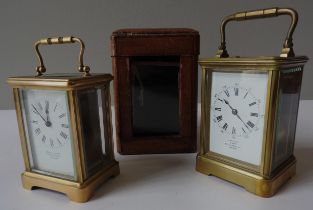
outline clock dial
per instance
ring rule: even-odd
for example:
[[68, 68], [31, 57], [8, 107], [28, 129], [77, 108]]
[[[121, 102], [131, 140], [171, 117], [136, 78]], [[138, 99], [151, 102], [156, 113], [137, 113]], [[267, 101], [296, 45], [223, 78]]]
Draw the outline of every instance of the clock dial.
[[243, 161], [256, 165], [260, 165], [262, 148], [264, 123], [264, 117], [267, 87], [267, 79], [268, 77], [266, 73], [246, 73], [240, 72], [236, 73], [226, 72], [213, 72], [212, 79], [210, 114], [210, 142], [210, 151]]
[[69, 137], [69, 132], [68, 117], [66, 113], [67, 112], [64, 108], [60, 103], [53, 100], [49, 100], [49, 98], [37, 99], [42, 101], [34, 101], [30, 104], [31, 106], [31, 111], [29, 115], [29, 122], [30, 120], [34, 139], [35, 140], [43, 144], [50, 150], [56, 150], [68, 143]]
[[226, 133], [232, 138], [242, 137], [248, 138], [250, 133], [259, 130], [258, 126], [260, 119], [264, 116], [260, 109], [260, 105], [261, 101], [259, 98], [255, 97], [251, 90], [251, 89], [241, 86], [237, 83], [229, 86], [225, 85], [214, 95], [214, 99], [212, 108], [213, 120], [219, 126], [222, 133]]
[[37, 90], [25, 89], [21, 91], [21, 98], [23, 110], [24, 124], [27, 135], [28, 147], [32, 169], [44, 173], [48, 173], [66, 178], [73, 179], [75, 178], [75, 173], [73, 149], [70, 126], [68, 105], [66, 91]]

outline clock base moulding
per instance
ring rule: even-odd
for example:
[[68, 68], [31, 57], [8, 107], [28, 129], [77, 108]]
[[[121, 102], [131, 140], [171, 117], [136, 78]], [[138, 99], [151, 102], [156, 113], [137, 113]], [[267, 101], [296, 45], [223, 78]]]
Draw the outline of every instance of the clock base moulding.
[[274, 177], [266, 178], [244, 170], [242, 170], [208, 158], [198, 154], [196, 162], [196, 169], [197, 171], [207, 175], [212, 175], [223, 179], [236, 184], [243, 187], [248, 191], [262, 197], [271, 197], [277, 192], [279, 188], [296, 174], [296, 160], [293, 156], [289, 161], [288, 160], [284, 166]]
[[30, 172], [25, 172], [21, 174], [23, 187], [28, 190], [36, 189], [36, 187], [49, 189], [55, 191], [61, 192], [68, 196], [71, 201], [83, 203], [88, 201], [99, 186], [101, 184], [110, 178], [119, 175], [120, 171], [118, 162], [115, 161], [113, 164], [110, 164], [109, 169], [107, 166], [84, 182], [83, 184], [71, 181], [47, 176], [36, 173]]

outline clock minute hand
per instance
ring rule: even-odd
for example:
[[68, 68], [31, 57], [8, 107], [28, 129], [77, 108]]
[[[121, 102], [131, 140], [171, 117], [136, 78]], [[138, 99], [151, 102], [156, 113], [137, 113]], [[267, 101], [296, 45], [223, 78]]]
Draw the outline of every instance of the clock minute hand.
[[47, 122], [39, 112], [33, 104], [31, 104], [31, 105], [35, 111], [42, 119], [46, 124]]
[[47, 119], [45, 123], [46, 126], [49, 127], [51, 126], [51, 122], [49, 116], [49, 101], [46, 101], [45, 111]]
[[247, 129], [250, 130], [249, 128], [241, 118], [238, 114], [237, 112], [236, 115], [240, 121], [244, 124]]

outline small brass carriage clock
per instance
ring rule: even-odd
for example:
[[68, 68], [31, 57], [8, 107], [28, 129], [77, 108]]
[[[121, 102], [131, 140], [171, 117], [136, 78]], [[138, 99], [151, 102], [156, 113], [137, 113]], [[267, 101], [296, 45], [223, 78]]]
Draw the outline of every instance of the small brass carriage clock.
[[[13, 88], [15, 102], [22, 149], [26, 170], [22, 175], [23, 188], [30, 189], [37, 186], [65, 193], [72, 201], [81, 202], [86, 202], [98, 186], [108, 178], [119, 174], [118, 162], [114, 158], [112, 135], [110, 100], [110, 83], [112, 76], [108, 74], [89, 74], [89, 67], [83, 64], [84, 43], [78, 38], [70, 37], [43, 39], [37, 42], [35, 48], [40, 62], [36, 76], [14, 77], [9, 78], [8, 82]], [[43, 74], [46, 70], [39, 49], [39, 45], [63, 44], [78, 42], [81, 46], [79, 58], [79, 74]]]
[[[303, 68], [308, 58], [304, 56], [295, 56], [293, 51], [292, 36], [298, 20], [297, 12], [292, 9], [274, 8], [247, 12], [242, 12], [226, 17], [221, 23], [221, 44], [215, 58], [205, 59], [198, 61], [202, 68], [202, 90], [201, 149], [197, 157], [196, 168], [199, 172], [216, 176], [242, 186], [247, 190], [260, 196], [267, 197], [272, 196], [278, 189], [284, 183], [295, 174], [296, 167], [296, 161], [293, 154], [296, 125]], [[292, 21], [280, 57], [229, 57], [225, 46], [225, 27], [228, 22], [235, 20], [237, 21], [278, 16], [281, 15], [291, 15]]]

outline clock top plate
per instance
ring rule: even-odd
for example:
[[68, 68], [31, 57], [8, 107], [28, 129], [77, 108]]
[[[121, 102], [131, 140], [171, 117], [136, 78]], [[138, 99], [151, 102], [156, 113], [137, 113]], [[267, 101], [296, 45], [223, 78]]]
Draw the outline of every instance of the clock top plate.
[[199, 59], [198, 63], [202, 66], [204, 67], [217, 68], [221, 67], [225, 68], [230, 67], [239, 67], [242, 69], [250, 69], [275, 70], [279, 70], [283, 68], [295, 66], [304, 65], [304, 63], [308, 61], [308, 57], [306, 56], [300, 56], [284, 58], [285, 57], [271, 56], [248, 57], [244, 57], [234, 56], [235, 57], [221, 58], [214, 57], [212, 58], [207, 58]]
[[74, 73], [70, 74], [62, 73], [45, 74], [41, 76], [24, 76], [10, 77], [7, 81], [11, 86], [16, 87], [34, 87], [34, 88], [38, 87], [42, 88], [65, 89], [73, 89], [82, 88], [88, 86], [97, 86], [103, 84], [112, 80], [113, 76], [110, 74], [99, 74], [94, 73], [89, 76], [84, 76], [80, 73]]

